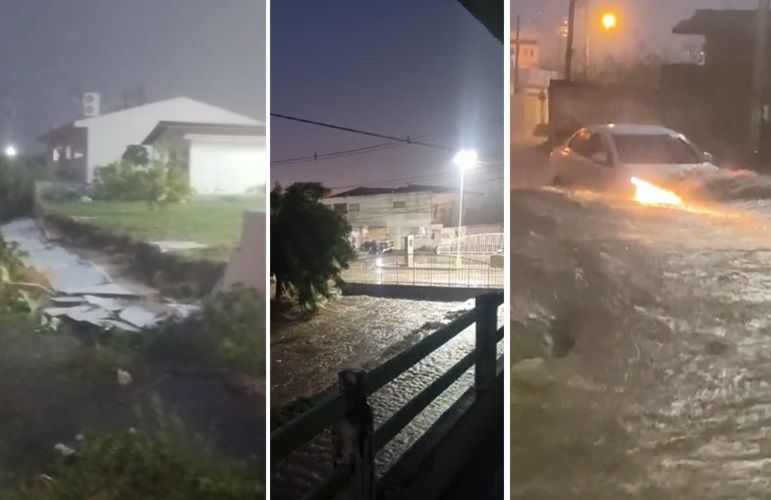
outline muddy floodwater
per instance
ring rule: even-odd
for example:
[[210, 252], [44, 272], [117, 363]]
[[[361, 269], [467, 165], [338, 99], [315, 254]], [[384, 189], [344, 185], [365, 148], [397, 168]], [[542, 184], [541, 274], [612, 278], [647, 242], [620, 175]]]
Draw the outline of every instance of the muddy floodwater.
[[[273, 326], [271, 336], [271, 404], [274, 409], [283, 406], [299, 397], [310, 397], [333, 386], [341, 369], [352, 367], [373, 367], [407, 348], [474, 306], [474, 302], [444, 302], [392, 299], [353, 296], [337, 299], [311, 321], [289, 325]], [[376, 393], [370, 399], [376, 427], [471, 350], [474, 346], [474, 329], [470, 327], [432, 354]], [[272, 494], [282, 498], [299, 498], [331, 471], [331, 449], [328, 435], [324, 434], [291, 455], [287, 460], [273, 467]], [[473, 372], [469, 371], [447, 390], [384, 448], [376, 457], [377, 472], [381, 475], [473, 382]]]
[[650, 207], [548, 190], [512, 193], [511, 335], [513, 351], [511, 373], [511, 499], [771, 499], [771, 201], [726, 201], [687, 210]]

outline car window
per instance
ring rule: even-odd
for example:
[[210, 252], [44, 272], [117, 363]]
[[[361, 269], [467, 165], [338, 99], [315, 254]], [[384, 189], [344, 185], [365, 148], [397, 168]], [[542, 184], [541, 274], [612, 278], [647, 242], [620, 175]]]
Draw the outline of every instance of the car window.
[[580, 132], [571, 140], [570, 145], [571, 150], [578, 154], [586, 157], [590, 156], [591, 144], [593, 135], [589, 132], [584, 130]]
[[612, 136], [621, 163], [636, 164], [688, 164], [699, 163], [703, 160], [700, 152], [689, 142], [679, 135], [663, 134], [656, 135], [634, 134], [621, 134]]
[[587, 131], [583, 131], [576, 136], [570, 145], [571, 149], [576, 153], [587, 158], [591, 158], [595, 155], [600, 154], [607, 160], [607, 151], [603, 144], [601, 136], [595, 133], [591, 133]]

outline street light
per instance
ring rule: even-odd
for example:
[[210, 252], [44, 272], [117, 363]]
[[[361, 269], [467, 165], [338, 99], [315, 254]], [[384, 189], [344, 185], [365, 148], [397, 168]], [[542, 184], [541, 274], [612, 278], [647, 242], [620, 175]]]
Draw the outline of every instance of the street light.
[[459, 168], [460, 172], [459, 210], [458, 219], [458, 232], [457, 247], [456, 266], [461, 267], [461, 244], [463, 197], [464, 181], [465, 171], [474, 169], [478, 164], [478, 153], [474, 150], [460, 150], [455, 156], [453, 160], [454, 164]]
[[9, 144], [5, 147], [4, 152], [5, 157], [10, 158], [15, 158], [18, 154], [17, 150], [14, 146]]
[[602, 15], [601, 21], [602, 25], [606, 31], [609, 31], [616, 28], [618, 24], [618, 19], [616, 14], [611, 12], [607, 12]]

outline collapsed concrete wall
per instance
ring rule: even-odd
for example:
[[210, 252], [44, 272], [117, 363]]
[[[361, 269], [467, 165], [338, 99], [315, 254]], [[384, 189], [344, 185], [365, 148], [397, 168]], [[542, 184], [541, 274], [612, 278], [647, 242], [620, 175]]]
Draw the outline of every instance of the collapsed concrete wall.
[[177, 298], [200, 298], [210, 293], [222, 278], [226, 263], [187, 257], [171, 253], [164, 253], [155, 245], [125, 236], [117, 235], [94, 225], [79, 221], [67, 216], [50, 214], [43, 217], [46, 225], [58, 231], [73, 245], [109, 250], [115, 255], [125, 257], [131, 274], [165, 294]]
[[244, 212], [241, 244], [233, 252], [230, 262], [225, 270], [220, 287], [226, 289], [239, 285], [257, 289], [264, 297], [266, 290], [266, 214], [262, 212]]

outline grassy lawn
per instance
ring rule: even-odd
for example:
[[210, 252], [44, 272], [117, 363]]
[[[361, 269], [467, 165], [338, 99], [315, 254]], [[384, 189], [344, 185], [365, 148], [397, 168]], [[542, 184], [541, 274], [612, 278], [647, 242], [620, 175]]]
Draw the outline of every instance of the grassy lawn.
[[160, 241], [175, 240], [194, 241], [211, 247], [198, 253], [207, 257], [227, 260], [231, 249], [239, 242], [241, 234], [242, 215], [245, 210], [265, 210], [265, 201], [263, 196], [221, 197], [197, 196], [187, 203], [173, 205], [160, 209], [149, 209], [145, 202], [113, 202], [97, 201], [86, 203], [78, 201], [58, 202], [45, 202], [46, 211], [70, 216], [90, 218], [89, 222], [116, 233], [129, 235], [135, 238], [147, 241]]

